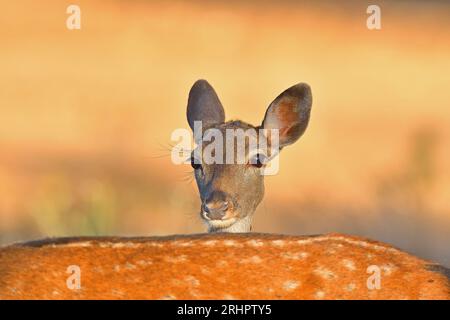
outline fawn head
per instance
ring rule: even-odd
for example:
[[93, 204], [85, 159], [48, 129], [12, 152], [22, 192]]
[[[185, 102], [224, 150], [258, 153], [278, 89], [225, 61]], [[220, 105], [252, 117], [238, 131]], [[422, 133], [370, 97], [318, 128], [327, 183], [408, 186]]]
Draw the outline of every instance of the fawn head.
[[[224, 109], [216, 93], [210, 84], [204, 80], [198, 80], [192, 87], [189, 94], [187, 110], [187, 117], [189, 125], [193, 131], [197, 146], [191, 155], [191, 161], [200, 195], [201, 201], [200, 217], [206, 222], [209, 232], [247, 232], [251, 230], [251, 222], [254, 211], [263, 198], [264, 192], [264, 176], [263, 171], [268, 162], [275, 157], [282, 148], [297, 141], [306, 129], [309, 121], [312, 99], [310, 87], [306, 84], [302, 83], [292, 86], [280, 94], [269, 106], [266, 111], [265, 116], [260, 126], [254, 126], [241, 121], [231, 121], [225, 122], [225, 114]], [[262, 152], [259, 144], [254, 145], [251, 141], [261, 141], [264, 139], [267, 148]], [[239, 145], [239, 133], [243, 133], [243, 144]], [[209, 148], [214, 141], [215, 148]], [[204, 158], [206, 154], [210, 156], [209, 160]], [[271, 134], [276, 131], [276, 139]], [[197, 124], [201, 124], [200, 130], [198, 130]], [[211, 155], [215, 161], [210, 161]]]

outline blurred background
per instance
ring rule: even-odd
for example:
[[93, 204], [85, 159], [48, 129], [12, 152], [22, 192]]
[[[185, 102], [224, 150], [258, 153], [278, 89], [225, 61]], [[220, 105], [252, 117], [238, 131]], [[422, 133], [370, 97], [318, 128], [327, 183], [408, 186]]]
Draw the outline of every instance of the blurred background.
[[[308, 82], [312, 87], [314, 99], [310, 125], [302, 140], [282, 151], [279, 175], [266, 178], [266, 195], [255, 216], [254, 231], [292, 234], [349, 233], [387, 242], [414, 254], [450, 266], [450, 58], [450, 4], [444, 1], [375, 1], [381, 7], [382, 29], [371, 31], [366, 28], [367, 6], [375, 3], [363, 1], [112, 1], [0, 1], [0, 244], [51, 236], [92, 235], [159, 235], [203, 232], [204, 228], [198, 216], [199, 200], [189, 165], [175, 166], [170, 160], [170, 133], [177, 128], [188, 128], [185, 116], [188, 91], [195, 80], [205, 78], [215, 87], [225, 107], [228, 119], [239, 119], [259, 125], [269, 103], [283, 90], [298, 82]], [[81, 30], [68, 30], [66, 9], [72, 3], [81, 7]]]

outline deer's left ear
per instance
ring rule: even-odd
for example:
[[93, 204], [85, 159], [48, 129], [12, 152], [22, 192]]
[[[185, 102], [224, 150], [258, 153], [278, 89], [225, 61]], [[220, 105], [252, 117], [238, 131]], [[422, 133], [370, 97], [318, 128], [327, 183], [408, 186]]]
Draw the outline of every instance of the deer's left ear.
[[279, 139], [280, 149], [297, 141], [305, 131], [308, 125], [312, 103], [312, 94], [309, 85], [304, 83], [300, 83], [289, 88], [280, 94], [270, 105], [267, 110], [261, 127], [265, 129], [279, 129]]

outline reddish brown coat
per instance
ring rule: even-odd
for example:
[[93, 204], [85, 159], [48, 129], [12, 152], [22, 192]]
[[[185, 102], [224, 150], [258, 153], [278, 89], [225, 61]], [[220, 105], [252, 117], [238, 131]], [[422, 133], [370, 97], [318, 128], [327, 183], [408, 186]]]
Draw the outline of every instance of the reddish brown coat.
[[[441, 273], [437, 271], [440, 267], [384, 244], [357, 237], [336, 234], [308, 237], [256, 234], [204, 234], [200, 235], [150, 238], [59, 238], [13, 245], [0, 248], [0, 299], [450, 299], [449, 280]], [[66, 269], [71, 265], [78, 265], [81, 269], [81, 290], [69, 290], [65, 282], [69, 276]], [[381, 269], [381, 289], [367, 289], [367, 280], [370, 275], [366, 269], [373, 264]]]

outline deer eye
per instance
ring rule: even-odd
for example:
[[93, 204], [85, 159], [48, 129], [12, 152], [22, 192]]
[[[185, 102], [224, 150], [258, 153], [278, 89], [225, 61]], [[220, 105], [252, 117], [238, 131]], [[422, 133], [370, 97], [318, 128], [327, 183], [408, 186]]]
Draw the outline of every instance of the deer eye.
[[254, 155], [250, 160], [250, 162], [249, 164], [257, 168], [260, 168], [264, 166], [267, 162], [267, 157], [263, 154], [257, 153], [259, 154]]
[[191, 165], [194, 170], [197, 170], [202, 168], [201, 163], [200, 165], [199, 161], [197, 161], [193, 158], [195, 157], [191, 157]]

